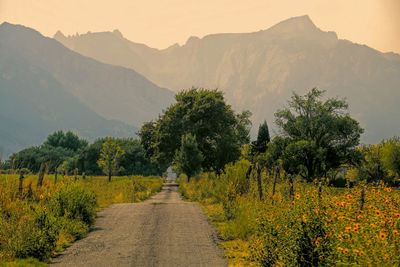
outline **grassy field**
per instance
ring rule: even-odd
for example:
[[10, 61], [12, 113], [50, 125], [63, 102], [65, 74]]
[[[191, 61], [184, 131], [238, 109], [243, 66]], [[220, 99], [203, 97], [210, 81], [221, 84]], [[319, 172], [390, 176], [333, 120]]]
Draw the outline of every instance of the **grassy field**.
[[261, 202], [258, 195], [257, 184], [254, 178], [247, 180], [245, 176], [248, 164], [242, 160], [234, 165], [229, 165], [219, 178], [212, 173], [202, 175], [188, 183], [181, 177], [180, 190], [187, 200], [199, 202], [217, 229], [221, 238], [225, 241], [221, 244], [227, 251], [226, 257], [232, 266], [315, 266], [319, 265], [340, 266], [400, 266], [400, 196], [398, 190], [387, 187], [382, 183], [376, 186], [362, 185], [351, 188], [335, 188], [328, 185], [328, 179], [321, 179], [316, 183], [306, 183], [295, 180], [292, 185], [293, 190], [291, 195], [291, 186], [282, 174], [278, 179], [274, 196], [273, 194], [273, 178], [263, 173], [263, 186], [264, 198]]
[[23, 181], [23, 189], [20, 195], [18, 189], [19, 175], [4, 175], [0, 176], [0, 266], [35, 266], [49, 261], [51, 255], [68, 247], [72, 242], [85, 236], [93, 225], [97, 211], [113, 203], [138, 202], [148, 198], [153, 194], [161, 189], [163, 178], [157, 177], [113, 177], [111, 183], [107, 182], [107, 177], [90, 176], [85, 178], [68, 176], [63, 177], [59, 175], [56, 184], [54, 184], [54, 175], [45, 175], [42, 187], [37, 188], [37, 175], [26, 175]]

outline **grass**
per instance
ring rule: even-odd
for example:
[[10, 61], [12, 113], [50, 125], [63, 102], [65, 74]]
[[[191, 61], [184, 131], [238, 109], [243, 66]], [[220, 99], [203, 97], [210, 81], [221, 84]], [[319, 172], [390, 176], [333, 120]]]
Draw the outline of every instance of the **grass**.
[[[294, 181], [292, 197], [290, 193], [290, 185], [283, 175], [279, 177], [275, 193], [272, 197], [272, 178], [264, 172], [262, 177], [264, 196], [263, 202], [258, 199], [257, 183], [253, 178], [245, 180], [246, 166], [245, 161], [240, 161], [233, 165], [227, 166], [225, 173], [218, 177], [212, 173], [203, 174], [187, 183], [184, 178], [180, 178], [180, 191], [187, 200], [198, 202], [202, 207], [224, 242], [220, 245], [226, 249], [226, 258], [231, 266], [302, 266], [333, 265], [346, 266], [350, 265], [373, 266], [400, 266], [400, 196], [398, 190], [386, 186], [382, 183], [377, 186], [361, 185], [350, 188], [335, 188], [329, 185], [327, 179], [319, 179], [322, 183], [320, 194], [318, 183], [306, 183], [298, 179]], [[364, 190], [363, 209], [359, 208]]]
[[37, 175], [27, 175], [24, 180], [22, 193], [18, 194], [18, 175], [0, 175], [0, 262], [1, 266], [35, 266], [48, 262], [51, 255], [68, 247], [76, 240], [84, 237], [91, 228], [94, 222], [96, 211], [115, 203], [138, 202], [148, 198], [161, 189], [163, 181], [161, 177], [113, 177], [110, 184], [106, 177], [100, 176], [81, 178], [83, 177], [63, 177], [59, 176], [56, 184], [53, 183], [54, 175], [46, 175], [41, 189], [36, 187]]

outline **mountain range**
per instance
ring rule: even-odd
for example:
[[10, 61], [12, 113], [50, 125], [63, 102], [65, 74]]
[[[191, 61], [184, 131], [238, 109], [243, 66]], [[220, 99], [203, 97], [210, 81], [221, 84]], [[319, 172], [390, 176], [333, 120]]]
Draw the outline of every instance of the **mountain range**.
[[162, 110], [173, 102], [173, 92], [157, 86], [138, 73], [131, 69], [102, 63], [72, 51], [54, 39], [45, 37], [35, 30], [18, 25], [3, 23], [0, 28], [0, 153], [4, 157], [23, 148], [42, 143], [48, 134], [56, 130], [72, 130], [80, 136], [92, 140], [97, 137], [108, 136], [133, 137], [142, 123], [156, 117]]
[[161, 50], [128, 40], [118, 31], [65, 36], [58, 31], [53, 38], [45, 37], [35, 30], [19, 25], [4, 23], [0, 26], [0, 156], [6, 156], [23, 148], [43, 142], [47, 135], [56, 130], [72, 130], [80, 136], [92, 140], [97, 137], [106, 136], [133, 137], [143, 122], [154, 119], [173, 102], [174, 92], [192, 87], [217, 88], [223, 91], [228, 101], [237, 111], [248, 109], [253, 112], [253, 135], [259, 123], [266, 119], [272, 131], [277, 132], [272, 123], [276, 109], [284, 108], [293, 91], [301, 94], [314, 87], [326, 90], [328, 97], [345, 97], [349, 103], [351, 115], [360, 121], [365, 130], [362, 141], [368, 143], [375, 143], [395, 135], [400, 135], [400, 55], [393, 53], [382, 53], [367, 46], [339, 39], [335, 33], [322, 31], [306, 15], [283, 21], [268, 29], [250, 33], [229, 33], [208, 35], [202, 38], [192, 37], [183, 45], [176, 44]]
[[265, 119], [272, 125], [275, 110], [284, 107], [293, 92], [301, 94], [314, 87], [325, 90], [328, 97], [345, 97], [350, 105], [350, 114], [361, 122], [361, 126], [366, 129], [361, 141], [368, 143], [374, 143], [400, 133], [400, 56], [394, 53], [383, 53], [366, 46], [339, 39], [335, 32], [326, 32], [319, 29], [308, 16], [300, 16], [283, 21], [268, 29], [250, 33], [232, 33], [208, 35], [202, 38], [192, 37], [182, 46], [176, 44], [166, 49], [160, 50], [127, 40], [118, 30], [111, 32], [88, 33], [80, 35], [64, 36], [61, 32], [57, 32], [54, 38], [72, 50], [105, 63], [121, 66], [135, 70], [160, 86], [176, 91], [189, 88], [193, 86], [207, 88], [220, 88], [224, 93], [229, 103], [237, 110], [248, 109], [254, 113], [252, 119], [256, 129], [259, 123]]

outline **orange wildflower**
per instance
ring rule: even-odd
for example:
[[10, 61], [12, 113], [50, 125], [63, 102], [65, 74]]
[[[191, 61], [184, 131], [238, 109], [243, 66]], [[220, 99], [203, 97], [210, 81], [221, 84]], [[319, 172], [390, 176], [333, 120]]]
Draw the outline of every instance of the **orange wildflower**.
[[384, 232], [380, 231], [379, 236], [380, 239], [384, 240], [386, 238], [386, 234]]

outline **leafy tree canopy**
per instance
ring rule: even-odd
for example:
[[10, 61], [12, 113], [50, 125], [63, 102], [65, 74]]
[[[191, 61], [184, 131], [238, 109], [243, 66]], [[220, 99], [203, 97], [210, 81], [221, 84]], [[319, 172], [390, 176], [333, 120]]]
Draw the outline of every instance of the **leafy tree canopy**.
[[167, 166], [171, 164], [174, 158], [176, 152], [181, 146], [182, 136], [189, 133], [196, 137], [196, 141], [199, 149], [203, 156], [202, 168], [205, 170], [213, 170], [218, 172], [229, 162], [237, 160], [240, 155], [240, 149], [242, 145], [249, 142], [250, 112], [246, 111], [240, 114], [235, 114], [232, 110], [230, 106], [226, 104], [222, 92], [215, 90], [209, 90], [193, 88], [179, 93], [175, 97], [177, 103], [171, 106], [161, 115], [157, 121], [145, 123], [139, 133], [143, 147], [146, 151], [146, 155], [161, 166]]
[[113, 138], [109, 137], [108, 137], [104, 143], [103, 142], [102, 148], [100, 151], [100, 157], [98, 161], [98, 165], [103, 169], [104, 173], [108, 175], [109, 183], [111, 180], [111, 176], [119, 171], [119, 161], [121, 157], [125, 154], [125, 152]]
[[[278, 139], [279, 143], [277, 146], [272, 145], [270, 146], [276, 150], [270, 153], [270, 159], [276, 157], [276, 153], [280, 153], [280, 158], [286, 171], [293, 173], [298, 173], [308, 180], [326, 175], [327, 171], [336, 168], [345, 163], [352, 163], [352, 160], [358, 158], [356, 147], [359, 144], [360, 136], [363, 131], [358, 122], [350, 117], [347, 112], [348, 106], [345, 100], [341, 100], [337, 98], [332, 98], [322, 101], [324, 91], [314, 88], [303, 96], [294, 93], [287, 108], [279, 110], [275, 113], [276, 123], [282, 131], [282, 137]], [[278, 152], [277, 147], [283, 149]]]
[[44, 145], [55, 147], [61, 147], [67, 149], [69, 149], [76, 152], [77, 151], [82, 148], [86, 147], [88, 144], [87, 140], [81, 139], [76, 135], [70, 131], [69, 131], [65, 133], [62, 131], [56, 131], [56, 132], [48, 136], [47, 140], [44, 143]]
[[256, 140], [252, 142], [252, 150], [253, 154], [260, 154], [265, 153], [267, 149], [267, 145], [270, 141], [270, 136], [268, 126], [266, 121], [264, 121], [259, 127], [257, 138]]
[[203, 155], [198, 148], [198, 145], [196, 141], [196, 137], [190, 134], [186, 134], [182, 136], [181, 145], [180, 149], [176, 151], [175, 159], [174, 160], [174, 164], [178, 172], [185, 173], [187, 176], [189, 182], [191, 177], [201, 172], [201, 167], [203, 159]]

